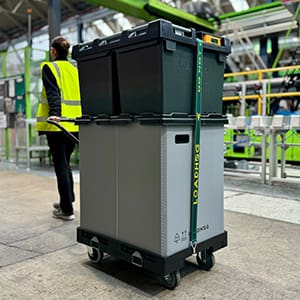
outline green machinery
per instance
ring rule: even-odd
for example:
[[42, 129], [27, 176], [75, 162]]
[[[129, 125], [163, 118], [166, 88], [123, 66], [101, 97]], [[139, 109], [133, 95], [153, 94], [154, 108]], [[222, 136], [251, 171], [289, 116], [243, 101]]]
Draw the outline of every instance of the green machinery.
[[148, 21], [151, 21], [160, 18], [168, 20], [182, 26], [195, 28], [197, 30], [203, 30], [211, 32], [215, 32], [216, 30], [211, 21], [208, 21], [190, 14], [178, 9], [172, 7], [160, 1], [156, 0], [117, 0], [113, 1], [109, 0], [89, 0], [85, 1], [97, 5], [101, 5], [108, 8], [124, 13], [124, 14]]
[[[234, 117], [245, 116], [248, 120], [248, 124], [238, 129], [230, 127], [226, 128], [224, 136], [224, 141], [226, 146], [224, 156], [229, 159], [238, 159], [261, 160], [261, 148], [263, 135], [261, 131], [251, 128], [251, 116], [258, 115], [264, 116], [279, 115], [285, 115], [288, 117], [299, 111], [299, 102], [300, 92], [298, 87], [300, 66], [292, 66], [244, 72], [225, 74], [225, 78], [232, 79], [243, 76], [247, 76], [249, 80], [232, 82], [225, 82], [223, 90], [223, 112]], [[285, 148], [285, 158], [287, 162], [298, 164], [300, 163], [300, 132], [298, 127], [286, 128], [278, 129], [278, 134], [276, 135], [277, 153], [278, 157], [281, 157], [282, 146]], [[275, 78], [269, 78], [271, 73], [277, 71], [280, 77]], [[288, 103], [286, 109], [280, 109], [281, 102]], [[270, 159], [270, 151], [267, 147], [267, 159]], [[267, 139], [267, 144], [270, 144], [269, 135]]]
[[[223, 156], [229, 159], [238, 159], [261, 160], [261, 153], [262, 133], [256, 130], [252, 129], [237, 130], [231, 129], [226, 129], [224, 136], [224, 140], [226, 147], [225, 152]], [[287, 146], [290, 145], [300, 144], [300, 132], [297, 130], [287, 130], [285, 137], [285, 142], [286, 148], [285, 153], [287, 162], [291, 163], [300, 164], [300, 147]], [[277, 144], [280, 145], [282, 142], [282, 136], [278, 135], [277, 138]], [[278, 157], [281, 157], [281, 153], [282, 149], [278, 146]], [[270, 157], [270, 152], [267, 148], [267, 159], [271, 158]], [[267, 141], [269, 145], [270, 141], [268, 136]]]
[[[213, 18], [206, 20], [178, 9], [172, 7], [158, 0], [113, 0], [115, 1], [107, 0], [87, 0], [85, 1], [96, 5], [100, 5], [123, 13], [126, 15], [132, 16], [147, 21], [151, 21], [158, 18], [166, 19], [178, 25], [195, 28], [197, 30], [209, 32], [216, 32], [217, 28], [213, 24], [214, 20]], [[279, 9], [283, 8], [282, 2], [280, 0], [261, 5], [242, 11], [224, 14], [217, 17], [221, 20], [237, 17], [241, 17], [261, 11], [265, 11], [269, 9]]]

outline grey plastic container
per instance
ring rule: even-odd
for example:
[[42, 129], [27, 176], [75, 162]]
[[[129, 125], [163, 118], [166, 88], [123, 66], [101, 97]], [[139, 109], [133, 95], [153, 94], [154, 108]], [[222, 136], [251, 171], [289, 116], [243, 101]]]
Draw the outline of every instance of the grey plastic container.
[[[191, 168], [193, 133], [193, 126], [184, 125], [180, 126], [164, 125], [141, 125], [138, 121], [125, 125], [80, 125], [80, 139], [81, 201], [80, 210], [81, 216], [80, 227], [86, 230], [107, 236], [166, 257], [189, 247], [191, 187]], [[223, 126], [202, 126], [201, 130], [200, 183], [200, 193], [198, 210], [197, 237], [199, 243], [224, 232], [223, 181]]]

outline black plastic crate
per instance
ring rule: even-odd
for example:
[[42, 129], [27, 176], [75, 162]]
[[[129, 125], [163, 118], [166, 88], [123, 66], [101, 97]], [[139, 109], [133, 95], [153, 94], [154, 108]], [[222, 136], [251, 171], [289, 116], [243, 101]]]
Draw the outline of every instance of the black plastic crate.
[[[196, 33], [194, 29], [189, 29], [177, 26], [168, 21], [162, 20], [157, 20], [152, 22], [104, 39], [97, 39], [92, 42], [75, 46], [72, 55], [78, 62], [83, 113], [89, 115], [130, 113], [136, 115], [147, 113], [166, 115], [174, 114], [190, 115], [195, 113], [195, 93], [197, 44]], [[223, 78], [226, 57], [230, 52], [230, 42], [226, 39], [209, 35], [210, 39], [205, 38], [203, 45], [203, 81], [201, 110], [202, 114], [215, 113], [222, 113], [222, 100]], [[197, 37], [204, 40], [205, 34], [200, 32]]]
[[118, 110], [117, 105], [113, 96], [113, 81], [112, 58], [110, 53], [103, 56], [98, 55], [97, 57], [92, 58], [80, 61], [78, 65], [80, 88], [81, 98], [82, 114], [85, 115], [112, 114]]
[[120, 106], [123, 113], [141, 114], [144, 113], [165, 114], [180, 113], [188, 115], [194, 113], [195, 75], [194, 69], [196, 65], [195, 60], [195, 47], [168, 40], [160, 40], [150, 43], [142, 43], [122, 48], [117, 51], [117, 59], [120, 99]]
[[[140, 37], [133, 45], [132, 38], [128, 38], [127, 47], [123, 47], [117, 50], [117, 63], [119, 82], [120, 101], [121, 111], [125, 113], [139, 114], [143, 113], [168, 114], [180, 113], [190, 115], [195, 113], [195, 94], [197, 47], [197, 41], [193, 29], [186, 29], [174, 26], [170, 22], [164, 21], [162, 28], [168, 28], [169, 36], [160, 32], [156, 39], [150, 41], [146, 37], [151, 28], [150, 24], [135, 31], [127, 31], [128, 36]], [[228, 39], [223, 38], [209, 34], [199, 32], [196, 37], [203, 40], [202, 88], [201, 109], [202, 114], [216, 113], [221, 115], [222, 109], [223, 77], [226, 57], [230, 52], [230, 43]], [[125, 45], [124, 38], [123, 36], [123, 45]]]
[[82, 112], [83, 115], [87, 115], [96, 116], [104, 114], [120, 114], [120, 103], [118, 93], [118, 89], [117, 74], [115, 70], [115, 61], [114, 54], [111, 50], [112, 46], [115, 43], [119, 44], [120, 40], [120, 33], [101, 40], [97, 39], [91, 42], [75, 45], [72, 51], [72, 58], [76, 60], [78, 65], [79, 78], [81, 98]]

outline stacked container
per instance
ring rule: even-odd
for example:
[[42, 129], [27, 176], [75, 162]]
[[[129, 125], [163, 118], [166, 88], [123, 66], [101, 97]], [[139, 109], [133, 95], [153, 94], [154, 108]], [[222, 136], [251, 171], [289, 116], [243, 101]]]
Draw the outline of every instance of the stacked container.
[[81, 184], [80, 225], [77, 232], [78, 241], [92, 247], [90, 258], [97, 263], [104, 252], [116, 256], [160, 275], [164, 285], [173, 289], [179, 282], [179, 270], [183, 265], [185, 258], [191, 255], [193, 250], [190, 245], [192, 158], [194, 140], [197, 37], [203, 40], [202, 88], [201, 107], [199, 201], [197, 217], [197, 245], [195, 249], [199, 266], [208, 270], [214, 265], [213, 252], [227, 245], [227, 234], [224, 230], [223, 185], [223, 125], [226, 119], [222, 115], [222, 92], [224, 65], [231, 48], [227, 39], [176, 26], [166, 20], [158, 20], [104, 39], [99, 39], [73, 47], [73, 58], [78, 61], [83, 117], [76, 120], [80, 127], [80, 156]]

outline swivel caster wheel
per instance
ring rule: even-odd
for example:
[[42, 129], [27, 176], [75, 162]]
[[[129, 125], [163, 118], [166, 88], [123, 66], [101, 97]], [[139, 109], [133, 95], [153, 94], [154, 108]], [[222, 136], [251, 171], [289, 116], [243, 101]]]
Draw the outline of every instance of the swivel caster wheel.
[[160, 277], [160, 280], [161, 284], [165, 286], [166, 288], [171, 290], [176, 288], [177, 285], [179, 285], [181, 278], [179, 270]]
[[196, 258], [199, 268], [203, 270], [208, 271], [213, 267], [215, 263], [215, 259], [214, 254], [209, 252], [208, 250], [203, 250], [205, 251], [199, 251], [201, 252], [197, 253], [197, 257]]
[[99, 264], [102, 260], [104, 256], [104, 255], [103, 251], [100, 250], [96, 248], [90, 247], [88, 247], [88, 256], [92, 263], [93, 262], [95, 264]]

